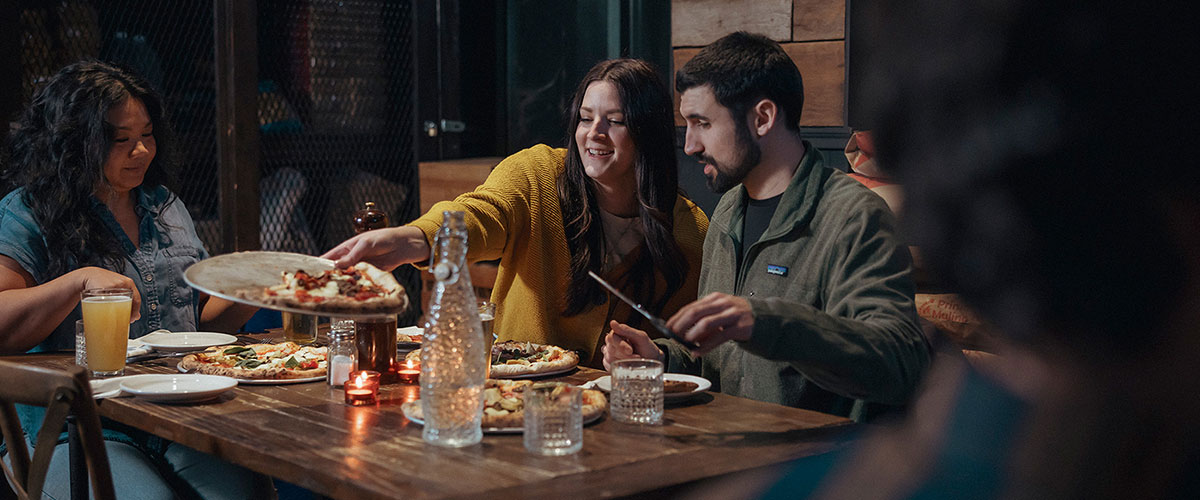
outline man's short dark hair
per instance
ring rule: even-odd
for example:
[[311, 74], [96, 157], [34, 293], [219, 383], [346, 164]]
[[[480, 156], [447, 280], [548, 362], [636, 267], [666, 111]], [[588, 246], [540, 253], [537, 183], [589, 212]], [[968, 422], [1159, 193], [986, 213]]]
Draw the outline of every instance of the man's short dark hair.
[[761, 99], [771, 99], [782, 112], [781, 116], [788, 129], [798, 132], [804, 98], [802, 75], [795, 64], [778, 43], [764, 36], [740, 31], [721, 38], [705, 47], [676, 73], [676, 91], [681, 93], [691, 88], [709, 85], [719, 103], [729, 109], [735, 119], [742, 119], [751, 107]]

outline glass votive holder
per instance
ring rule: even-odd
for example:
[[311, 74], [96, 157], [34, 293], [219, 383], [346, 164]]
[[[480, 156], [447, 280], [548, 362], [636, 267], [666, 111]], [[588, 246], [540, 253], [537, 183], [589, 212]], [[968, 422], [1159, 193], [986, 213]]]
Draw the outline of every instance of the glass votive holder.
[[396, 370], [398, 374], [399, 382], [405, 384], [416, 384], [419, 382], [420, 372], [420, 364], [412, 359], [408, 359], [403, 362], [397, 362], [398, 366]]
[[661, 424], [663, 415], [663, 365], [660, 361], [647, 359], [626, 359], [615, 362], [612, 367], [612, 384], [610, 413], [614, 421], [626, 423], [655, 425]]
[[380, 372], [367, 370], [365, 371], [357, 371], [351, 372], [349, 378], [344, 385], [345, 403], [352, 406], [373, 405], [378, 402], [378, 394], [380, 382]]
[[525, 393], [524, 430], [523, 445], [531, 453], [549, 456], [559, 456], [577, 453], [582, 447], [582, 389], [566, 383], [556, 382], [534, 384]]

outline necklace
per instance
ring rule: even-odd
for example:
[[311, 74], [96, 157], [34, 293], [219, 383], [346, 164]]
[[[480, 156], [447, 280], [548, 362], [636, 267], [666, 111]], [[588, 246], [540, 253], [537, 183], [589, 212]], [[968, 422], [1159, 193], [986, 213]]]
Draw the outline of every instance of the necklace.
[[622, 260], [627, 255], [640, 244], [640, 217], [624, 218], [613, 215], [601, 210], [602, 225], [605, 238], [605, 250], [602, 267], [604, 271], [609, 270]]

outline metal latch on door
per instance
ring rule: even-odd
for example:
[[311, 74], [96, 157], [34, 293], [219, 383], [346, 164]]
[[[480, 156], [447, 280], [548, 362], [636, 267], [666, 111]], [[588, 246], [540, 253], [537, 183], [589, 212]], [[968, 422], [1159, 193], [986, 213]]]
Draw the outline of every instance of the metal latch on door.
[[465, 129], [465, 123], [461, 121], [441, 119], [439, 124], [432, 121], [424, 121], [423, 128], [426, 134], [430, 137], [435, 137], [439, 135], [439, 132], [456, 133], [462, 133]]

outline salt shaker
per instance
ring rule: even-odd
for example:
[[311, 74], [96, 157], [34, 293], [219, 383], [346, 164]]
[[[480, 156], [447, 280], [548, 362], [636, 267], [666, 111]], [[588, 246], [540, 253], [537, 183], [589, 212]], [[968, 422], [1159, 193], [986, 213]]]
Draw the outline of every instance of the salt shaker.
[[342, 387], [346, 382], [351, 371], [355, 370], [357, 354], [354, 335], [353, 323], [349, 323], [349, 328], [334, 328], [329, 332], [330, 342], [328, 348], [327, 380], [330, 385], [336, 387]]

